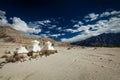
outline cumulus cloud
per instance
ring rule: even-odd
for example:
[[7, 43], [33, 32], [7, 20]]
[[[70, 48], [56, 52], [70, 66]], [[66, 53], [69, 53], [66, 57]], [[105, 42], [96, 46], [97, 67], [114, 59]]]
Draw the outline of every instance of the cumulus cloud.
[[5, 14], [6, 16], [6, 12], [1, 10], [0, 11], [0, 25], [3, 26], [9, 26], [10, 25], [7, 20]]
[[65, 33], [61, 33], [62, 36], [66, 34]]
[[40, 36], [46, 38], [51, 37], [58, 38], [59, 36], [66, 35], [64, 33], [60, 33], [58, 34], [40, 34]]
[[49, 37], [53, 37], [57, 38], [61, 36], [64, 36], [66, 34], [64, 33], [60, 33], [58, 34], [48, 34]]
[[6, 19], [6, 15], [5, 17], [6, 13], [5, 11], [0, 10], [0, 18], [2, 18]]
[[[78, 35], [75, 36], [70, 38], [62, 38], [61, 41], [70, 43], [73, 42], [84, 40], [93, 36], [95, 36], [105, 33], [120, 33], [120, 17], [117, 16], [113, 16], [105, 20], [101, 20], [103, 19], [97, 21], [96, 23], [92, 24], [82, 25], [78, 27], [79, 28], [72, 30], [74, 29], [66, 29], [67, 32], [75, 33], [77, 32], [84, 31]], [[109, 13], [111, 13], [112, 16], [113, 14], [116, 15], [115, 14], [120, 15], [120, 14], [117, 14], [120, 12], [118, 11], [119, 12], [113, 11]]]
[[[15, 29], [29, 34], [30, 33], [37, 33], [41, 32], [41, 29], [37, 29], [33, 26], [29, 26], [26, 22], [17, 17], [15, 17], [11, 18], [12, 22], [12, 24], [9, 23], [6, 16], [5, 17], [6, 13], [5, 11], [1, 11], [0, 9], [0, 26], [11, 26]], [[50, 21], [48, 21], [43, 22], [46, 23]]]
[[99, 16], [99, 14], [91, 13], [89, 15], [85, 16], [85, 18], [86, 22], [96, 20]]
[[73, 23], [77, 23], [78, 21], [73, 19], [69, 20]]
[[49, 20], [45, 20], [41, 21], [34, 21], [34, 23], [32, 24], [44, 25], [51, 23], [51, 21]]
[[[72, 33], [75, 33], [83, 31], [85, 32], [83, 33], [87, 32], [85, 33], [89, 33], [88, 29], [90, 28], [90, 25], [86, 25], [88, 26], [80, 26], [76, 29], [71, 29], [73, 28], [69, 29], [65, 29], [64, 31]], [[92, 26], [91, 25], [91, 27], [92, 27]]]
[[82, 21], [78, 21], [77, 24], [76, 23], [73, 27], [77, 28], [84, 24]]
[[58, 27], [57, 30], [61, 31], [62, 29], [62, 27]]
[[28, 25], [29, 27], [40, 28], [42, 26], [39, 24], [35, 21], [36, 22], [29, 22]]
[[[81, 27], [84, 23], [81, 21], [80, 21], [76, 22], [76, 23], [73, 27], [73, 28], [69, 28], [64, 30], [66, 32], [74, 33], [82, 31], [80, 28], [81, 28]], [[76, 29], [72, 29], [75, 28], [78, 28]], [[85, 29], [85, 28], [84, 27], [84, 29]]]
[[49, 31], [44, 32], [47, 33], [47, 34], [51, 32]]
[[115, 11], [107, 12], [109, 11], [104, 12], [99, 16], [101, 17], [106, 17], [114, 15], [119, 15], [120, 13], [120, 11], [119, 11], [113, 10]]
[[63, 31], [68, 32], [75, 33], [79, 31], [76, 29], [74, 29], [70, 28], [72, 29], [68, 28], [70, 29], [66, 29]]
[[50, 37], [55, 37], [56, 38], [60, 36], [62, 35], [60, 34], [51, 34], [53, 35], [49, 34]]
[[3, 26], [8, 26], [9, 25], [7, 20], [3, 18], [4, 19], [0, 19], [0, 25]]
[[41, 37], [48, 38], [48, 35], [46, 34], [40, 34]]
[[12, 24], [13, 28], [20, 31], [27, 33], [37, 33], [41, 32], [41, 29], [30, 28], [27, 24], [27, 23], [20, 19], [21, 18], [15, 17], [13, 18], [12, 19], [13, 23]]
[[57, 25], [50, 25], [52, 26], [48, 27], [48, 29], [52, 29], [57, 27]]
[[31, 26], [35, 28], [39, 28], [43, 26], [47, 26], [52, 22], [49, 20], [44, 20], [42, 21], [37, 21], [29, 22], [28, 25]]
[[45, 27], [49, 29], [53, 29], [57, 27], [57, 25], [53, 24], [52, 23], [50, 20], [44, 20], [42, 21], [37, 21], [29, 22], [28, 25], [33, 27], [36, 28], [40, 28], [44, 27], [45, 29]]
[[100, 14], [91, 13], [84, 17], [84, 20], [87, 22], [99, 19], [105, 17], [111, 16], [115, 16], [120, 14], [120, 11], [112, 10], [114, 11], [107, 11]]

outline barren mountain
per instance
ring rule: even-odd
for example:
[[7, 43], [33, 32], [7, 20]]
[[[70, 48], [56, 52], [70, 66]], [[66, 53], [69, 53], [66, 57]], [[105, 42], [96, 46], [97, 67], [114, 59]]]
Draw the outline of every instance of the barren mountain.
[[43, 42], [50, 41], [55, 45], [65, 46], [67, 44], [60, 42], [58, 42], [52, 39], [48, 38], [41, 38], [33, 36], [31, 36], [27, 34], [21, 33], [21, 32], [16, 30], [9, 26], [0, 26], [0, 41], [5, 42], [19, 43], [26, 44], [30, 43], [32, 40], [38, 40], [42, 43], [40, 44], [43, 45], [45, 43]]
[[103, 34], [89, 38], [85, 40], [72, 43], [72, 44], [76, 45], [85, 46], [112, 46], [110, 47], [115, 46], [120, 46], [120, 33], [109, 33], [107, 34]]

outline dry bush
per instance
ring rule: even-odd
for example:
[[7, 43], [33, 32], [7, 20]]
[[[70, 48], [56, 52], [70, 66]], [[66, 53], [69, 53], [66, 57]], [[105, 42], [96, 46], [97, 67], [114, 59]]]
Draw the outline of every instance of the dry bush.
[[26, 57], [27, 59], [28, 57], [26, 53], [18, 53], [20, 54], [16, 54], [13, 56], [15, 59], [15, 61], [26, 61]]
[[2, 58], [8, 58], [12, 56], [11, 54], [4, 54], [4, 55], [0, 57]]
[[16, 62], [15, 58], [12, 56], [10, 57], [9, 57], [5, 59], [7, 63], [8, 62]]
[[41, 53], [43, 53], [39, 55], [42, 55], [49, 56], [49, 55], [57, 53], [57, 50], [42, 50]]
[[39, 57], [39, 52], [34, 52], [32, 51], [26, 54], [31, 58], [35, 58], [34, 59], [38, 57]]

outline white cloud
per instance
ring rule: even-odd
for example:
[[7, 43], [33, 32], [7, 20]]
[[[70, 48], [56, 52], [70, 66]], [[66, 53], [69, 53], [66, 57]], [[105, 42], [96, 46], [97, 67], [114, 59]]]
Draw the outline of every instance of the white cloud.
[[110, 12], [104, 12], [99, 16], [101, 17], [105, 17], [110, 15]]
[[109, 11], [104, 12], [99, 16], [101, 17], [105, 17], [115, 15], [119, 15], [120, 13], [120, 11], [119, 11], [113, 10], [115, 11], [107, 12]]
[[[12, 22], [12, 24], [8, 23], [8, 21], [6, 15], [5, 17], [6, 13], [5, 11], [1, 11], [0, 9], [0, 26], [11, 26], [15, 29], [29, 34], [30, 33], [37, 33], [41, 32], [41, 29], [37, 29], [33, 26], [29, 27], [31, 26], [27, 26], [29, 25], [24, 21], [17, 17], [15, 17], [11, 18]], [[50, 22], [51, 21], [46, 20], [44, 23]]]
[[56, 38], [62, 35], [60, 34], [49, 34], [50, 37], [56, 37]]
[[61, 31], [62, 29], [62, 27], [58, 27], [57, 30]]
[[19, 18], [16, 17], [12, 18], [13, 23], [12, 24], [13, 28], [20, 31], [27, 33], [37, 33], [41, 32], [41, 29], [30, 28], [27, 24], [28, 23], [26, 23], [22, 20]]
[[80, 26], [76, 29], [71, 29], [73, 28], [69, 29], [65, 29], [64, 31], [74, 33], [79, 32], [84, 30], [84, 32], [85, 30], [87, 34], [88, 33], [88, 29], [91, 27], [93, 27], [89, 25], [87, 26]]
[[91, 13], [86, 16], [85, 16], [84, 20], [87, 22], [95, 20], [101, 18], [110, 16], [119, 15], [120, 13], [120, 11], [112, 10], [114, 11], [108, 11], [104, 12], [101, 14], [99, 14]]
[[28, 25], [34, 27], [35, 28], [39, 28], [43, 26], [47, 26], [52, 22], [49, 20], [42, 20], [44, 21], [39, 21], [29, 22]]
[[56, 25], [51, 25], [51, 26], [47, 28], [51, 29], [56, 28], [58, 26]]
[[77, 24], [76, 23], [73, 27], [77, 28], [84, 24], [82, 21], [78, 21]]
[[49, 20], [44, 20], [42, 21], [36, 21], [37, 23], [43, 25], [51, 23], [51, 21]]
[[0, 10], [0, 18], [2, 18], [6, 19], [6, 15], [5, 17], [6, 13], [5, 11]]
[[71, 23], [77, 23], [78, 21], [73, 19], [69, 21], [73, 22]]
[[61, 33], [62, 36], [66, 34], [65, 33]]
[[85, 36], [83, 33], [82, 35], [78, 35], [74, 37], [70, 38], [64, 38], [60, 40], [63, 42], [72, 43], [73, 42], [80, 41], [80, 39], [83, 40], [87, 38], [88, 37], [90, 36]]
[[80, 25], [83, 25], [83, 22], [82, 21], [78, 21], [79, 26]]
[[36, 22], [29, 22], [28, 25], [29, 27], [40, 28], [42, 26]]
[[42, 22], [47, 23], [51, 23], [51, 21], [49, 20], [45, 20]]
[[4, 19], [0, 19], [0, 25], [3, 26], [9, 26], [10, 25], [7, 20], [3, 18]]
[[63, 31], [68, 32], [75, 33], [79, 31], [72, 29], [66, 29]]
[[86, 22], [96, 20], [99, 16], [99, 14], [91, 13], [89, 15], [85, 16], [85, 18]]
[[58, 38], [60, 36], [64, 36], [66, 34], [64, 33], [61, 33], [57, 34], [48, 34], [48, 36]]
[[[114, 17], [116, 16], [109, 18], [109, 20], [100, 20], [98, 21], [94, 24], [88, 25], [90, 24], [86, 25], [83, 25], [79, 27], [78, 28], [73, 30], [74, 29], [66, 29], [66, 31], [68, 31], [72, 33], [83, 31], [85, 32], [82, 32], [82, 33], [71, 38], [65, 38], [61, 39], [61, 41], [70, 43], [73, 42], [84, 40], [93, 36], [95, 36], [105, 33], [120, 33], [120, 18], [118, 17]], [[93, 30], [90, 30], [90, 28], [95, 30], [91, 31]]]
[[9, 26], [10, 25], [7, 20], [5, 14], [6, 16], [6, 12], [1, 10], [0, 11], [0, 25], [3, 26]]
[[47, 33], [47, 34], [51, 32], [49, 31], [44, 32]]
[[81, 26], [77, 24], [76, 24], [72, 27], [78, 28], [79, 27]]
[[48, 35], [46, 34], [40, 34], [41, 37], [48, 38]]

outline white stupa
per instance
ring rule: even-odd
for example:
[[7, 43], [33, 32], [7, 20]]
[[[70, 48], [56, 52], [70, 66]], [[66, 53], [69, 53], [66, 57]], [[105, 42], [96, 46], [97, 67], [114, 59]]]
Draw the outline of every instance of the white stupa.
[[39, 41], [35, 40], [33, 40], [32, 42], [31, 40], [32, 46], [33, 46], [32, 51], [35, 52], [41, 51], [41, 49], [39, 45]]
[[55, 50], [53, 47], [51, 42], [49, 41], [47, 43], [46, 41], [44, 48], [43, 46], [42, 50]]
[[15, 51], [18, 53], [28, 53], [29, 52], [25, 47], [21, 46], [18, 50]]

